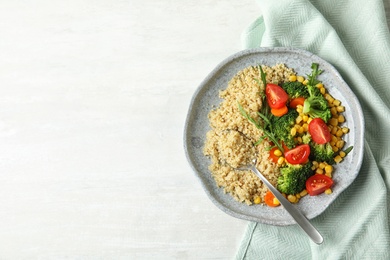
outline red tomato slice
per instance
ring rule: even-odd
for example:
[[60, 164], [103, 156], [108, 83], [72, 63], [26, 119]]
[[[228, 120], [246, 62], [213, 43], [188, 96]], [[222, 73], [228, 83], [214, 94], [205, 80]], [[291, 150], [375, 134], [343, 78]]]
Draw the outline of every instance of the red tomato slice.
[[277, 147], [273, 147], [270, 151], [269, 158], [272, 162], [277, 163], [279, 158], [279, 157], [274, 154], [274, 151], [278, 149]]
[[328, 127], [324, 121], [320, 118], [315, 118], [309, 123], [308, 130], [314, 142], [318, 144], [324, 144], [330, 141], [331, 139], [331, 134]]
[[301, 97], [297, 97], [297, 98], [292, 99], [289, 104], [289, 107], [292, 108], [296, 109], [298, 105], [302, 105], [303, 107], [305, 99], [306, 98]]
[[285, 152], [285, 158], [289, 164], [299, 164], [306, 163], [310, 154], [310, 146], [307, 144], [303, 144], [298, 146], [297, 146], [294, 148]]
[[286, 103], [288, 100], [288, 95], [284, 90], [283, 88], [275, 84], [272, 84], [270, 83], [266, 85], [266, 89], [265, 90], [268, 104], [270, 107], [271, 108], [275, 109], [280, 108], [286, 105]]
[[315, 196], [322, 193], [333, 185], [333, 180], [327, 176], [322, 174], [316, 174], [307, 179], [306, 184], [306, 189], [311, 196]]

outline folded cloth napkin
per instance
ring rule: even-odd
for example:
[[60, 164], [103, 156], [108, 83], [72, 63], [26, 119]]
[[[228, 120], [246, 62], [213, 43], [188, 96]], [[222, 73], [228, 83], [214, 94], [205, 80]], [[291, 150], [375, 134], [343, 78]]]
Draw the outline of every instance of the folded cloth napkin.
[[263, 16], [256, 20], [243, 34], [244, 48], [284, 46], [291, 46], [311, 51], [334, 65], [357, 96], [362, 106], [365, 119], [365, 149], [362, 167], [355, 182], [332, 203], [324, 213], [311, 221], [324, 237], [324, 243], [320, 245], [314, 243], [295, 225], [284, 227], [273, 226], [257, 223], [250, 223], [245, 234], [237, 255], [236, 259], [390, 259], [389, 213], [390, 199], [390, 113], [390, 38], [382, 0], [349, 0], [345, 1], [335, 0], [257, 0]]

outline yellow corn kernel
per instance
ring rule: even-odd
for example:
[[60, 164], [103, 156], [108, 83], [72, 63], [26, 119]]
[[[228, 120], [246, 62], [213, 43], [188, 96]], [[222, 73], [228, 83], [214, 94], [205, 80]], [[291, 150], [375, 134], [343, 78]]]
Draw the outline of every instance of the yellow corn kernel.
[[273, 204], [275, 205], [279, 205], [280, 203], [278, 199], [277, 198], [273, 198]]
[[338, 100], [336, 99], [332, 102], [333, 104], [333, 105], [337, 107], [338, 106], [342, 103]]
[[341, 129], [344, 134], [347, 134], [349, 132], [349, 128], [348, 127], [344, 127]]
[[295, 195], [298, 201], [301, 197], [299, 193], [297, 194], [295, 194]]
[[338, 122], [341, 123], [345, 122], [345, 117], [343, 115], [339, 115], [338, 118]]
[[302, 125], [304, 126], [302, 126], [304, 130], [304, 132], [308, 132], [308, 124], [306, 123], [304, 124]]
[[340, 112], [338, 113], [343, 112], [345, 111], [345, 107], [343, 106], [337, 106], [336, 108], [337, 112]]
[[281, 165], [283, 164], [285, 160], [284, 157], [279, 157], [277, 162], [280, 166]]
[[290, 82], [295, 82], [297, 80], [297, 76], [295, 75], [290, 75], [289, 78]]
[[334, 135], [337, 133], [338, 128], [337, 127], [333, 127], [331, 130], [331, 134]]
[[326, 176], [330, 178], [332, 178], [332, 173], [325, 173]]
[[333, 104], [334, 98], [329, 94], [325, 94], [325, 99], [331, 104]]
[[307, 123], [310, 124], [310, 123], [313, 119], [309, 117]]
[[307, 115], [303, 115], [302, 120], [304, 121], [302, 122], [307, 122], [309, 118]]
[[337, 109], [336, 107], [331, 107], [330, 109], [332, 116], [336, 116], [338, 114]]
[[303, 85], [307, 85], [309, 81], [307, 79], [302, 82]]
[[326, 165], [324, 164], [326, 163], [323, 162], [319, 163], [319, 167], [320, 169], [324, 169]]
[[342, 157], [339, 155], [337, 155], [334, 159], [334, 160], [336, 163], [340, 163], [342, 161]]
[[296, 123], [298, 124], [303, 120], [301, 116], [299, 115], [296, 119]]
[[320, 88], [320, 92], [323, 96], [326, 92], [326, 89], [323, 87]]
[[307, 195], [308, 194], [306, 189], [305, 189], [299, 193], [301, 197], [303, 197]]
[[338, 152], [339, 150], [340, 149], [336, 146], [332, 146], [333, 153], [334, 152]]
[[254, 203], [256, 204], [260, 204], [261, 203], [261, 199], [258, 195], [256, 198], [255, 196]]
[[293, 136], [295, 136], [297, 132], [297, 130], [294, 126], [293, 128], [291, 128], [290, 134]]
[[331, 165], [326, 165], [324, 169], [326, 174], [334, 172], [333, 171], [333, 166]]
[[343, 158], [347, 155], [346, 154], [344, 151], [340, 151], [339, 154], [340, 157]]
[[287, 196], [288, 202], [289, 200], [292, 204], [293, 203], [297, 202], [297, 199], [295, 195], [289, 195]]
[[324, 87], [322, 83], [320, 83], [316, 84], [317, 89], [318, 88], [320, 88]]
[[297, 81], [302, 83], [304, 81], [304, 77], [302, 76], [297, 76]]
[[336, 132], [336, 136], [339, 137], [343, 136], [344, 133], [343, 133], [341, 129], [340, 129]]
[[317, 174], [323, 174], [324, 173], [323, 169], [319, 168], [317, 168], [315, 172]]
[[282, 152], [278, 149], [277, 148], [274, 152], [274, 155], [280, 157], [282, 154]]
[[332, 193], [332, 191], [329, 187], [329, 189], [327, 189], [323, 192], [328, 195]]
[[296, 131], [300, 134], [304, 133], [304, 129], [302, 125], [301, 127]]
[[339, 140], [336, 144], [337, 147], [341, 149], [341, 147], [342, 149], [345, 143], [345, 141], [343, 140]]
[[301, 144], [303, 142], [302, 137], [298, 136], [300, 137], [297, 137], [297, 142]]
[[330, 125], [335, 126], [339, 125], [338, 124], [338, 120], [335, 118], [331, 118], [329, 121]]

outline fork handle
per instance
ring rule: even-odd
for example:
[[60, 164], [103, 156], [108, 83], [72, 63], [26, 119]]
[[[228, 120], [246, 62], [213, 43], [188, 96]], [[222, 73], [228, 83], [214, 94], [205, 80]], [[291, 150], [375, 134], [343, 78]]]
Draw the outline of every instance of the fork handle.
[[307, 234], [311, 238], [314, 243], [321, 244], [323, 241], [323, 237], [318, 231], [302, 213], [294, 206], [275, 188], [261, 173], [253, 164], [250, 168], [263, 182], [273, 194], [277, 198], [281, 204], [287, 211], [297, 223]]

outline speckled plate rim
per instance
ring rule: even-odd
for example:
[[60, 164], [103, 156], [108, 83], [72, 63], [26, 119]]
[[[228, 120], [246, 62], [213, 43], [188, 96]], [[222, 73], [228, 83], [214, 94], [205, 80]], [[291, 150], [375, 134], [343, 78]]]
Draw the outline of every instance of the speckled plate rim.
[[190, 103], [184, 129], [183, 143], [186, 156], [189, 163], [209, 198], [220, 210], [236, 218], [267, 224], [281, 226], [295, 224], [294, 220], [282, 207], [272, 208], [261, 205], [247, 205], [234, 200], [231, 195], [223, 193], [223, 188], [218, 188], [208, 168], [210, 160], [202, 154], [205, 138], [205, 133], [210, 129], [207, 116], [208, 112], [222, 101], [218, 96], [218, 92], [227, 87], [227, 82], [240, 70], [246, 67], [261, 64], [272, 66], [278, 63], [285, 63], [288, 67], [292, 68], [300, 75], [305, 75], [311, 72], [310, 64], [314, 62], [319, 63], [320, 67], [324, 71], [319, 77], [332, 95], [341, 100], [346, 109], [345, 115], [348, 127], [352, 130], [346, 137], [346, 147], [353, 145], [355, 149], [337, 167], [336, 171], [343, 172], [334, 176], [335, 183], [332, 195], [306, 196], [296, 205], [310, 220], [323, 212], [356, 178], [362, 165], [364, 145], [364, 119], [361, 106], [357, 98], [336, 69], [325, 60], [305, 50], [286, 47], [275, 47], [273, 48], [258, 48], [241, 51], [230, 56], [216, 66], [201, 83], [194, 93]]

